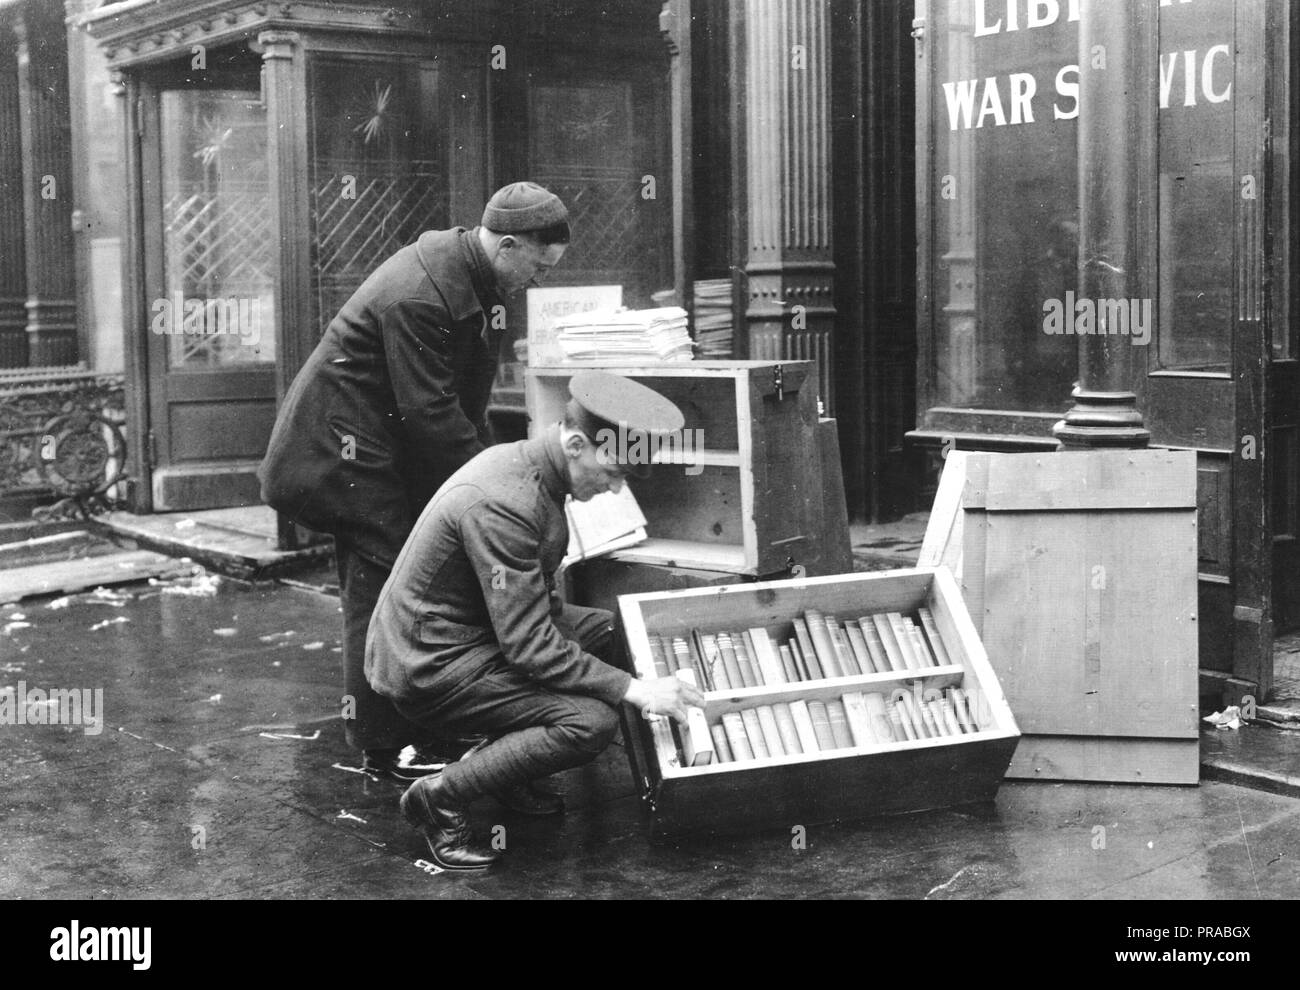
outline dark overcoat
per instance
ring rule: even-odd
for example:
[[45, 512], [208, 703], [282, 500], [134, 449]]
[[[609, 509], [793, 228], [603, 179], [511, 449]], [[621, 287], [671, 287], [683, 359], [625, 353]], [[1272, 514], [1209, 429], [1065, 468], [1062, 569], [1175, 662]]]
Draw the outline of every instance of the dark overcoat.
[[486, 446], [485, 412], [496, 369], [499, 336], [488, 317], [499, 303], [490, 263], [479, 242], [477, 230], [429, 231], [381, 265], [346, 303], [296, 377], [283, 402], [260, 472], [263, 500], [296, 523], [347, 540], [360, 551], [391, 566], [415, 519], [442, 483]]

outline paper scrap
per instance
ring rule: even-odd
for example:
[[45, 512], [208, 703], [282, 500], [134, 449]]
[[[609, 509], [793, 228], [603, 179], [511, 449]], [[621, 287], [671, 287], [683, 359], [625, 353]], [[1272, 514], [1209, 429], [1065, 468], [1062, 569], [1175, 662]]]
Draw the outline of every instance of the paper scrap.
[[123, 593], [112, 589], [99, 586], [90, 593], [88, 597], [95, 600], [105, 601], [115, 603], [120, 603], [131, 600], [133, 596], [129, 594]]
[[258, 734], [262, 738], [277, 740], [291, 740], [314, 741], [319, 740], [321, 733], [319, 729], [309, 736], [297, 734], [281, 733], [270, 733], [264, 732]]
[[1229, 706], [1222, 712], [1216, 712], [1202, 720], [1222, 730], [1237, 730], [1242, 726], [1240, 706]]
[[259, 641], [266, 643], [271, 643], [280, 640], [290, 638], [296, 635], [296, 631], [285, 631], [287, 632], [276, 633], [264, 635], [259, 637]]
[[336, 820], [349, 820], [364, 824], [369, 824], [366, 820], [349, 813], [345, 810], [340, 810], [339, 814], [336, 816]]
[[222, 637], [229, 637], [237, 634], [237, 629], [231, 628], [219, 628], [213, 630], [213, 634]]
[[112, 619], [106, 619], [90, 627], [90, 631], [98, 631], [112, 625], [124, 624], [130, 622], [129, 618], [122, 616], [118, 616]]
[[164, 582], [151, 579], [150, 584], [162, 585], [162, 594], [192, 597], [214, 597], [218, 592], [221, 581], [220, 576], [200, 571], [191, 577], [177, 579], [173, 582]]
[[12, 631], [20, 629], [31, 628], [32, 624], [27, 622], [19, 621], [10, 622], [3, 626], [2, 631], [4, 635], [9, 635]]
[[346, 766], [335, 762], [332, 766], [333, 769], [369, 776], [371, 775], [368, 772], [360, 768]]
[[433, 863], [421, 859], [415, 861], [414, 865], [429, 875], [436, 875], [445, 872], [442, 868]]

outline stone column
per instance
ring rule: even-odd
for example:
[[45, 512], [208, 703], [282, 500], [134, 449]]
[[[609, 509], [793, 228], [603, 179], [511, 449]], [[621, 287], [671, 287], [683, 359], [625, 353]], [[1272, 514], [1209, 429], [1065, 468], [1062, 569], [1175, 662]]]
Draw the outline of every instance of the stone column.
[[72, 220], [73, 205], [66, 41], [60, 6], [41, 3], [26, 3], [16, 23], [18, 83], [22, 148], [26, 270], [26, 328], [30, 366], [70, 365], [77, 361], [76, 293]]
[[26, 367], [28, 361], [26, 332], [26, 276], [23, 175], [17, 63], [12, 26], [3, 23], [0, 27], [0, 368]]
[[[1139, 188], [1137, 131], [1146, 130], [1145, 119], [1155, 112], [1156, 101], [1143, 60], [1145, 35], [1150, 28], [1139, 4], [1083, 0], [1079, 28], [1080, 105], [1078, 141], [1079, 193], [1079, 299], [1139, 299], [1144, 293], [1137, 267], [1139, 255], [1136, 222]], [[1099, 315], [1096, 333], [1079, 337], [1080, 378], [1073, 393], [1074, 405], [1053, 431], [1065, 448], [1145, 447], [1150, 440], [1133, 390], [1136, 371], [1146, 360], [1127, 334], [1110, 334]], [[1105, 69], [1094, 68], [1097, 51], [1104, 51]]]
[[748, 227], [749, 239], [746, 270], [750, 287], [746, 315], [751, 359], [791, 359], [816, 361], [820, 380], [819, 392], [829, 416], [833, 414], [832, 338], [835, 318], [832, 237], [830, 97], [830, 0], [747, 0], [744, 10]]
[[[262, 52], [267, 108], [269, 173], [272, 178], [271, 205], [278, 272], [276, 288], [277, 390], [281, 400], [308, 356], [317, 334], [312, 326], [309, 294], [311, 287], [311, 222], [307, 128], [306, 57], [299, 33], [267, 29], [258, 35], [258, 47]], [[278, 548], [292, 551], [304, 545], [304, 533], [281, 514], [277, 514]]]

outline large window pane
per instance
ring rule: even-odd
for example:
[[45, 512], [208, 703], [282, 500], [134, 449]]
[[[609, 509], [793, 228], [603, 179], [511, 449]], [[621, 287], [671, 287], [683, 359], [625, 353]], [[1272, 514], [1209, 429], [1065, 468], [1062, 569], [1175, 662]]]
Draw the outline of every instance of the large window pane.
[[[1029, 27], [1022, 7], [1012, 32], [1006, 4], [945, 0], [935, 4], [935, 55], [932, 114], [935, 143], [933, 202], [936, 385], [938, 405], [1017, 411], [1064, 410], [1077, 374], [1077, 337], [1044, 332], [1044, 306], [1052, 300], [1064, 301], [1077, 283], [1077, 71], [1077, 24], [1068, 20], [1069, 5], [1061, 2], [1056, 20]], [[1045, 21], [1055, 5], [1042, 5], [1040, 19]]]
[[310, 86], [314, 302], [321, 332], [360, 284], [386, 259], [427, 230], [477, 225], [486, 196], [485, 98], [481, 65], [452, 54], [418, 62], [323, 59], [313, 62]]
[[268, 176], [266, 166], [266, 117], [257, 92], [237, 90], [163, 91], [161, 103], [165, 297], [152, 303], [153, 331], [169, 335], [168, 360], [171, 367], [198, 370], [274, 362], [276, 338]]

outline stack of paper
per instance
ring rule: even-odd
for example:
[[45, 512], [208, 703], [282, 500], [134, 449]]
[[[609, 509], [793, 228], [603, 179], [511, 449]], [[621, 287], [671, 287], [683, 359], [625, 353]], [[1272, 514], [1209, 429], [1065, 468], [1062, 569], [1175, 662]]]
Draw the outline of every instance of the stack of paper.
[[732, 302], [732, 285], [729, 279], [700, 280], [694, 283], [695, 301], [695, 328], [697, 345], [701, 359], [723, 359], [732, 357], [733, 337]]
[[693, 347], [687, 328], [687, 313], [678, 306], [637, 311], [584, 313], [561, 319], [555, 323], [556, 340], [568, 360], [580, 361], [611, 358], [626, 362], [641, 360], [656, 361], [690, 361], [693, 356]]

